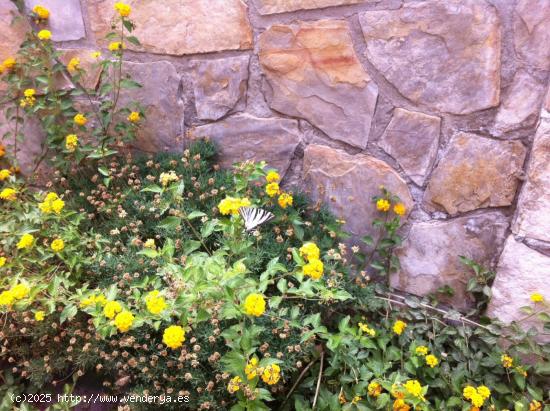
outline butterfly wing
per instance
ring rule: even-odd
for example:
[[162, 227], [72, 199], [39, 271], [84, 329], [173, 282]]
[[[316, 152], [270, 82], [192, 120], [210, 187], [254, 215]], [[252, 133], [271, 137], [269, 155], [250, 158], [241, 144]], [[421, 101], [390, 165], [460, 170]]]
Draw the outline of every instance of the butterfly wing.
[[239, 212], [244, 221], [246, 231], [251, 231], [260, 225], [265, 223], [271, 220], [275, 217], [273, 213], [259, 208], [249, 207], [239, 207]]

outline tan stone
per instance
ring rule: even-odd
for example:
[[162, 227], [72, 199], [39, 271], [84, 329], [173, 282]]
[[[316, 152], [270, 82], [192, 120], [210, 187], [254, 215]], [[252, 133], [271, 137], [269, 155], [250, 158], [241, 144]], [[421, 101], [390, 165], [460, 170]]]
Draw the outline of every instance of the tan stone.
[[195, 99], [195, 104], [198, 118], [204, 120], [217, 120], [231, 111], [235, 109], [243, 109], [245, 105], [245, 97], [247, 88], [249, 55], [196, 62], [194, 95]]
[[394, 110], [392, 118], [383, 135], [379, 143], [380, 147], [395, 159], [411, 179], [418, 185], [422, 186], [428, 173], [432, 167], [438, 151], [441, 118], [432, 116], [399, 108]]
[[124, 75], [128, 75], [134, 80], [141, 84], [143, 88], [127, 90], [121, 92], [120, 107], [138, 101], [145, 110], [146, 118], [140, 122], [137, 139], [134, 145], [138, 149], [149, 152], [165, 151], [181, 151], [183, 147], [182, 135], [183, 119], [183, 104], [178, 95], [181, 79], [172, 63], [165, 61], [147, 63], [137, 63], [125, 62], [123, 68]]
[[535, 123], [538, 117], [540, 104], [544, 90], [542, 85], [525, 70], [519, 70], [514, 77], [512, 84], [503, 97], [502, 103], [496, 115], [494, 129], [495, 135], [500, 135], [505, 132], [519, 128], [527, 122], [530, 124]]
[[195, 137], [208, 137], [214, 141], [220, 151], [219, 156], [222, 166], [229, 168], [235, 163], [242, 162], [247, 160], [266, 161], [269, 167], [278, 169], [281, 175], [285, 174], [289, 166], [294, 153], [300, 141], [300, 134], [297, 121], [279, 118], [259, 118], [246, 114], [239, 114], [219, 122], [197, 127], [194, 133]]
[[[64, 50], [60, 49], [61, 55], [60, 60], [63, 64], [67, 65], [72, 58], [77, 58], [81, 61], [79, 66], [83, 71], [80, 81], [81, 85], [88, 89], [95, 89], [97, 86], [101, 76], [102, 68], [98, 62], [99, 61], [90, 54], [96, 50], [89, 49], [66, 49]], [[62, 86], [69, 87], [70, 83], [68, 79], [61, 79]]]
[[377, 87], [362, 67], [354, 51], [348, 22], [338, 20], [322, 20], [313, 22], [297, 22], [290, 25], [273, 25], [261, 34], [259, 41], [259, 53], [260, 63], [270, 87], [267, 97], [269, 104], [273, 109], [290, 116], [304, 118], [323, 131], [330, 137], [362, 148], [366, 147], [367, 142], [378, 93]]
[[550, 112], [550, 87], [549, 87], [547, 92], [544, 105], [544, 109], [549, 112]]
[[332, 6], [347, 5], [363, 3], [366, 0], [255, 0], [256, 7], [261, 14], [271, 14], [287, 12], [298, 10], [314, 9], [330, 7]]
[[[488, 315], [506, 323], [520, 320], [527, 315], [520, 309], [524, 306], [530, 306], [536, 310], [535, 304], [530, 301], [530, 295], [535, 292], [542, 294], [546, 301], [550, 301], [550, 257], [544, 255], [517, 241], [510, 235], [507, 240], [497, 268], [497, 275], [492, 288], [492, 297], [488, 309]], [[521, 321], [520, 325], [525, 329], [532, 327], [538, 328], [540, 332], [542, 323], [534, 316], [526, 321]], [[550, 337], [546, 335], [545, 340], [550, 342]]]
[[[132, 33], [141, 41], [141, 48], [127, 42], [127, 47], [134, 50], [141, 50], [152, 53], [178, 55], [213, 52], [214, 51], [248, 49], [252, 47], [252, 30], [247, 17], [247, 8], [243, 0], [226, 0], [222, 1], [200, 0], [164, 0], [160, 2], [156, 0], [130, 0], [126, 2], [132, 6], [131, 18], [136, 24], [136, 30]], [[89, 0], [88, 7], [92, 30], [100, 43], [105, 45], [104, 35], [111, 31], [111, 23], [114, 15], [113, 6], [116, 0]]]
[[47, 28], [52, 32], [52, 41], [66, 41], [83, 39], [86, 36], [81, 7], [79, 0], [25, 0], [25, 5], [29, 11], [36, 5], [41, 5], [47, 8], [50, 12], [50, 16], [47, 22]]
[[520, 236], [524, 236], [535, 239], [550, 242], [550, 114], [543, 111], [540, 124], [537, 130], [531, 152], [531, 156], [528, 167], [527, 174], [527, 180], [524, 185], [520, 194], [517, 207], [517, 216], [513, 228], [513, 232]]
[[519, 0], [516, 6], [514, 20], [514, 35], [516, 54], [527, 63], [541, 69], [550, 69], [550, 2], [547, 0]]
[[314, 201], [323, 201], [337, 217], [345, 220], [344, 229], [351, 233], [355, 241], [368, 234], [373, 235], [378, 233], [372, 226], [373, 219], [381, 217], [372, 201], [372, 197], [381, 194], [380, 187], [382, 185], [399, 197], [409, 212], [414, 203], [405, 181], [388, 165], [382, 161], [364, 154], [350, 155], [342, 151], [325, 146], [317, 145], [309, 145], [305, 150], [303, 164], [304, 189], [312, 196]]
[[484, 207], [499, 207], [511, 205], [514, 199], [526, 154], [526, 148], [518, 141], [499, 141], [467, 133], [457, 133], [449, 143], [447, 151], [432, 174], [424, 197], [425, 205], [432, 210], [442, 209], [452, 215]]
[[462, 310], [471, 307], [473, 301], [466, 292], [466, 286], [470, 278], [474, 275], [469, 268], [464, 266], [459, 259], [461, 255], [471, 259], [485, 266], [491, 266], [498, 253], [500, 246], [504, 242], [509, 224], [507, 217], [499, 211], [492, 211], [480, 215], [461, 217], [445, 221], [435, 221], [414, 223], [409, 234], [402, 247], [395, 251], [401, 262], [401, 271], [391, 276], [391, 285], [395, 288], [421, 296], [436, 292], [440, 287], [449, 286], [454, 290], [454, 295], [450, 297], [441, 296], [441, 301], [452, 304], [456, 308]]
[[398, 10], [370, 11], [360, 14], [360, 21], [367, 45], [367, 57], [386, 79], [396, 87], [403, 96], [413, 101], [441, 111], [456, 114], [465, 114], [495, 106], [499, 104], [501, 31], [496, 9], [483, 0], [429, 0], [421, 2], [407, 2]]
[[[26, 20], [19, 13], [13, 2], [9, 0], [0, 0], [0, 27], [3, 27], [0, 31], [0, 64], [9, 57], [16, 58], [16, 54], [25, 37], [25, 34], [30, 28]], [[0, 91], [4, 90], [7, 88], [5, 83], [0, 80]]]

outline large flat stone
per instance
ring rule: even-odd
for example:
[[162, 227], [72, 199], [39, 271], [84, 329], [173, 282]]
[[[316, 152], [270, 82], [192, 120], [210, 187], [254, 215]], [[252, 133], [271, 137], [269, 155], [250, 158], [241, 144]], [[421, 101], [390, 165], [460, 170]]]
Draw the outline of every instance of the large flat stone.
[[138, 63], [124, 62], [123, 72], [142, 85], [140, 89], [123, 90], [120, 101], [121, 106], [137, 100], [145, 110], [146, 118], [140, 121], [137, 139], [134, 143], [135, 147], [141, 150], [149, 152], [166, 151], [177, 151], [183, 148], [182, 136], [183, 110], [183, 105], [178, 95], [181, 78], [172, 64], [166, 61], [160, 61], [149, 63]]
[[362, 3], [366, 0], [255, 0], [255, 4], [259, 12], [264, 15], [300, 10], [324, 8], [332, 6], [347, 5]]
[[527, 179], [520, 194], [517, 207], [517, 214], [515, 222], [513, 226], [513, 230], [517, 235], [524, 236], [539, 240], [550, 242], [550, 113], [543, 111], [538, 129], [535, 136], [527, 172]]
[[499, 207], [511, 205], [514, 199], [526, 154], [526, 148], [518, 141], [500, 141], [462, 132], [455, 135], [450, 141], [446, 152], [436, 168], [432, 173], [424, 198], [425, 205], [432, 210], [443, 210], [452, 215], [486, 207]]
[[216, 143], [219, 150], [220, 164], [228, 169], [235, 163], [250, 160], [260, 161], [265, 160], [269, 167], [277, 168], [282, 176], [286, 173], [294, 153], [300, 141], [300, 134], [297, 121], [288, 119], [262, 118], [254, 117], [248, 114], [239, 114], [219, 122], [197, 127], [194, 133], [195, 137], [208, 137]]
[[436, 292], [440, 287], [449, 286], [453, 288], [455, 294], [451, 297], [442, 297], [442, 301], [452, 304], [456, 308], [461, 310], [469, 308], [473, 302], [466, 292], [466, 286], [473, 273], [459, 261], [459, 256], [465, 256], [485, 266], [491, 266], [494, 259], [498, 256], [498, 252], [505, 239], [509, 223], [507, 217], [499, 211], [493, 211], [481, 215], [461, 217], [446, 221], [435, 221], [414, 223], [409, 234], [402, 247], [396, 252], [400, 260], [402, 270], [391, 276], [391, 285], [395, 288], [421, 296]]
[[[25, 33], [31, 29], [27, 22], [19, 13], [13, 2], [9, 0], [0, 0], [0, 27], [3, 27], [0, 31], [0, 64], [9, 57], [16, 58], [16, 54], [25, 37]], [[4, 82], [0, 81], [0, 91], [5, 90], [7, 85]]]
[[259, 50], [260, 64], [270, 86], [267, 95], [268, 102], [273, 109], [290, 116], [304, 118], [324, 132], [330, 137], [364, 149], [367, 142], [378, 93], [377, 87], [361, 65], [354, 51], [348, 22], [338, 20], [321, 20], [313, 22], [297, 22], [290, 25], [273, 25], [259, 36]]
[[309, 145], [305, 150], [303, 164], [304, 189], [310, 194], [314, 201], [323, 201], [336, 216], [345, 220], [344, 229], [351, 233], [355, 241], [366, 235], [377, 235], [378, 231], [372, 227], [372, 221], [381, 216], [372, 202], [372, 197], [381, 194], [380, 187], [382, 185], [399, 197], [409, 212], [414, 203], [405, 181], [386, 163], [373, 157], [361, 154], [349, 155], [343, 151], [320, 145]]
[[248, 73], [249, 55], [202, 61], [196, 63], [195, 73], [195, 85], [194, 90], [195, 104], [198, 118], [204, 120], [217, 120], [235, 109], [243, 109], [245, 105], [245, 99], [247, 87]]
[[383, 135], [379, 143], [380, 147], [395, 159], [407, 174], [417, 185], [422, 186], [426, 177], [433, 165], [438, 150], [441, 119], [436, 117], [417, 112], [414, 112], [399, 108], [394, 110], [392, 118]]
[[550, 68], [550, 2], [547, 0], [518, 0], [515, 11], [514, 22], [514, 39], [516, 54], [526, 63], [545, 70]]
[[503, 97], [502, 102], [499, 108], [495, 120], [494, 129], [495, 135], [500, 135], [507, 131], [511, 131], [525, 125], [531, 125], [535, 123], [538, 117], [541, 100], [544, 92], [543, 85], [541, 84], [525, 70], [519, 70], [515, 75], [512, 84]]
[[393, 84], [404, 97], [437, 110], [455, 114], [466, 114], [498, 105], [500, 85], [500, 56], [501, 44], [500, 23], [495, 9], [483, 0], [429, 0], [421, 2], [407, 2], [399, 10], [370, 11], [360, 14], [360, 22], [367, 45], [367, 57], [388, 81]]
[[[550, 301], [550, 257], [544, 255], [515, 240], [512, 234], [507, 240], [499, 261], [497, 269], [497, 275], [492, 288], [492, 297], [488, 309], [488, 314], [506, 323], [519, 320], [527, 315], [519, 309], [524, 306], [530, 306], [536, 309], [535, 305], [530, 300], [530, 295], [536, 292], [542, 294], [546, 301]], [[533, 327], [541, 329], [541, 322], [534, 317], [526, 321], [522, 320], [519, 324], [526, 329]], [[550, 341], [550, 337], [546, 336], [545, 340]]]
[[[61, 53], [60, 60], [63, 64], [67, 65], [72, 58], [78, 58], [80, 61], [80, 67], [83, 71], [82, 77], [80, 79], [80, 84], [88, 89], [95, 89], [99, 82], [102, 71], [102, 66], [97, 62], [99, 61], [90, 55], [97, 50], [87, 49], [58, 49]], [[60, 79], [61, 87], [70, 87], [71, 85], [68, 79]]]
[[79, 0], [25, 0], [25, 4], [30, 11], [36, 5], [41, 5], [47, 8], [50, 12], [50, 16], [47, 22], [47, 28], [52, 32], [52, 40], [57, 41], [63, 41], [78, 40], [84, 38], [86, 35], [82, 14], [81, 6]]
[[[252, 47], [252, 31], [247, 15], [247, 8], [243, 0], [226, 0], [222, 1], [200, 0], [164, 0], [160, 2], [156, 0], [131, 0], [126, 2], [132, 6], [131, 18], [136, 24], [136, 29], [133, 34], [140, 40], [142, 47], [127, 44], [127, 48], [154, 53], [163, 54], [180, 55], [228, 50], [248, 49]], [[111, 29], [111, 22], [114, 14], [113, 5], [116, 0], [89, 0], [88, 7], [92, 29], [98, 41], [105, 45], [104, 37]]]

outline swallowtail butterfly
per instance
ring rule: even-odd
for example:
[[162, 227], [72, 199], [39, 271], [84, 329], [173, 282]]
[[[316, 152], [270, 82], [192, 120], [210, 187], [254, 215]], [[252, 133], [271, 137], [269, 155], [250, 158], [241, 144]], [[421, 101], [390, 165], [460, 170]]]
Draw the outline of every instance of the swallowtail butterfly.
[[245, 229], [248, 233], [253, 230], [260, 225], [267, 222], [271, 220], [275, 217], [273, 213], [267, 211], [260, 208], [250, 207], [239, 207], [239, 213], [243, 219], [245, 224]]

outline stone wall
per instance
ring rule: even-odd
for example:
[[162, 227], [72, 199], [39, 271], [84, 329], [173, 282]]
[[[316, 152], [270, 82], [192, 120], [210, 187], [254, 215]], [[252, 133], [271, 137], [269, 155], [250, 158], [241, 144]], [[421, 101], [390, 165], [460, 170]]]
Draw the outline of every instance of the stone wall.
[[[126, 69], [146, 86], [136, 95], [147, 108], [148, 118], [141, 131], [138, 146], [147, 151], [183, 149], [185, 132], [192, 129], [195, 136], [209, 136], [220, 144], [223, 165], [249, 158], [264, 159], [285, 173], [285, 185], [302, 187], [347, 221], [346, 228], [357, 238], [371, 232], [372, 208], [370, 201], [381, 183], [400, 196], [410, 209], [404, 235], [408, 238], [399, 252], [403, 268], [391, 281], [398, 288], [422, 295], [448, 284], [457, 290], [449, 302], [462, 309], [471, 305], [464, 290], [469, 275], [456, 257], [463, 254], [484, 264], [496, 264], [498, 272], [489, 312], [507, 321], [518, 316], [517, 307], [527, 304], [529, 294], [536, 290], [550, 299], [550, 95], [547, 91], [550, 65], [550, 1], [539, 0], [132, 0], [133, 15], [142, 47], [129, 46]], [[25, 0], [29, 7], [39, 2], [52, 10], [50, 25], [59, 48], [66, 50], [66, 59], [78, 54], [86, 65], [90, 50], [106, 49], [101, 37], [109, 30], [114, 0]], [[25, 28], [17, 24], [0, 33], [0, 59], [12, 53]], [[14, 9], [9, 0], [0, 0], [0, 21], [8, 22]], [[90, 71], [87, 82], [97, 86], [99, 73]]]

